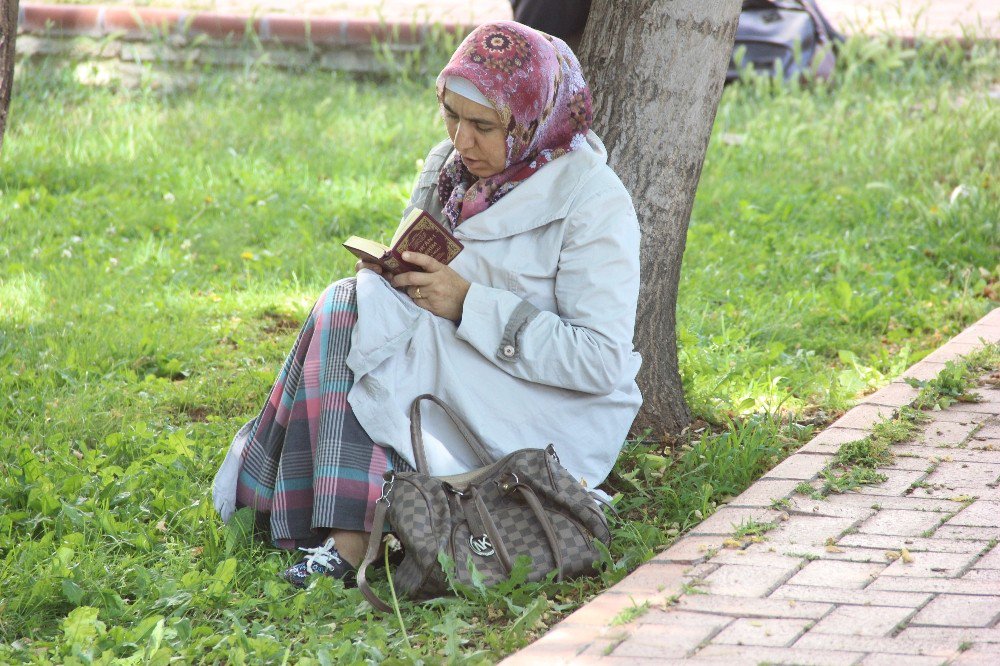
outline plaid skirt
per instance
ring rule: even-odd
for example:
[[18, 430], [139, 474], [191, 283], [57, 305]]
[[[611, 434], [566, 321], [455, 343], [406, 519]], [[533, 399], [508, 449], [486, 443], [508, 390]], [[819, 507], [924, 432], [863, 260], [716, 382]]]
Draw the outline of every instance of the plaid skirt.
[[371, 532], [375, 504], [382, 491], [383, 473], [389, 469], [409, 470], [411, 466], [392, 449], [375, 444], [358, 422], [346, 398], [353, 383], [353, 373], [345, 366], [358, 313], [354, 278], [346, 278], [331, 285], [318, 300], [298, 336], [260, 415], [255, 420], [243, 456], [237, 483], [236, 507], [251, 507], [255, 512], [256, 524], [278, 548], [312, 547], [323, 540], [330, 528]]

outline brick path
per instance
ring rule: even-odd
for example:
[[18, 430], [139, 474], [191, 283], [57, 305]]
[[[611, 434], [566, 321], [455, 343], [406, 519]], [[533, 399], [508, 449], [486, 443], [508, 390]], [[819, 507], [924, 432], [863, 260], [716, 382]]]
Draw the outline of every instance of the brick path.
[[[109, 6], [175, 8], [231, 15], [260, 16], [268, 14], [365, 19], [383, 19], [390, 22], [408, 23], [412, 21], [473, 24], [489, 20], [510, 19], [511, 13], [509, 0], [178, 0], [95, 0], [94, 4], [101, 4]], [[886, 32], [897, 35], [963, 36], [963, 27], [982, 28], [982, 33], [1000, 37], [1000, 5], [994, 0], [927, 0], [886, 2], [877, 0], [820, 0], [820, 6], [837, 28], [849, 32]]]
[[[1000, 664], [1000, 440], [1000, 386], [985, 386], [978, 391], [985, 400], [934, 412], [913, 441], [895, 446], [896, 463], [880, 470], [889, 478], [884, 483], [815, 501], [793, 491], [799, 483], [813, 481], [841, 444], [862, 438], [874, 423], [915, 399], [917, 391], [899, 379], [870, 397], [665, 551], [564, 620], [536, 642], [503, 662], [506, 666], [569, 663], [726, 665], [755, 664], [877, 665]], [[924, 379], [936, 376], [945, 362], [980, 346], [980, 339], [1000, 343], [1000, 307], [903, 374]], [[740, 546], [731, 540], [735, 527], [748, 520], [776, 523], [760, 542]], [[639, 614], [631, 622], [621, 623], [631, 613]], [[628, 611], [645, 604], [649, 610]]]
[[[168, 34], [186, 32], [182, 25], [191, 20], [190, 32], [215, 38], [242, 37], [246, 25], [251, 24], [265, 38], [292, 46], [307, 41], [311, 31], [314, 41], [327, 39], [332, 45], [351, 44], [348, 33], [365, 37], [352, 43], [365, 44], [379, 34], [378, 27], [385, 24], [407, 27], [439, 23], [451, 26], [470, 26], [489, 20], [510, 19], [511, 12], [508, 0], [121, 0], [95, 0], [93, 5], [61, 4], [57, 0], [47, 3], [21, 2], [22, 26], [28, 33], [41, 33], [48, 22], [58, 33], [100, 36], [124, 30], [129, 38], [138, 38], [137, 23], [160, 30], [166, 25]], [[928, 0], [915, 2], [867, 0], [823, 0], [820, 4], [835, 26], [844, 33], [886, 33], [905, 38], [927, 35], [961, 37], [970, 35], [1000, 39], [1000, 4], [995, 0]], [[110, 23], [104, 20], [104, 15], [114, 17]]]

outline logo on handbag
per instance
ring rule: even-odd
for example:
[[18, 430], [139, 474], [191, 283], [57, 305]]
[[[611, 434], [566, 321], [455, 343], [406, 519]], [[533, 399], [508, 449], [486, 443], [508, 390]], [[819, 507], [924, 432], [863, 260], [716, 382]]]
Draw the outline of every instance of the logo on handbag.
[[470, 545], [473, 552], [478, 555], [484, 557], [488, 557], [495, 554], [495, 550], [486, 533], [478, 537], [474, 536], [470, 536]]

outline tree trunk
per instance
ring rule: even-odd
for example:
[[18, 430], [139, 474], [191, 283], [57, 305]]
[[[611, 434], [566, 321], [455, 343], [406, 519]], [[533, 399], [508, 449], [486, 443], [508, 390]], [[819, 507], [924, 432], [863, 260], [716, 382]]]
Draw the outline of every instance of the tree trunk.
[[3, 139], [6, 127], [13, 81], [15, 58], [15, 47], [19, 9], [19, 0], [0, 0], [0, 39], [0, 149], [2, 149]]
[[645, 402], [634, 424], [634, 433], [649, 429], [657, 440], [679, 432], [691, 422], [690, 412], [685, 401], [678, 367], [676, 337], [676, 309], [680, 268], [693, 201], [730, 58], [741, 5], [741, 0], [594, 0], [582, 43], [580, 59], [594, 95], [595, 127], [609, 150], [609, 162], [633, 196], [642, 229], [641, 262], [642, 276], [635, 341], [644, 361], [638, 380]]

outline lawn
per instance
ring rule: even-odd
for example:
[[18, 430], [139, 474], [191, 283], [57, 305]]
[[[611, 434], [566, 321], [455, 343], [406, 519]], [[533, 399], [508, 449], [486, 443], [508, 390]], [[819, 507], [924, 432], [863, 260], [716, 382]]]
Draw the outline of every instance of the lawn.
[[390, 236], [423, 154], [443, 135], [431, 86], [407, 81], [363, 81], [324, 72], [204, 71], [196, 88], [171, 92], [84, 87], [60, 62], [21, 65], [0, 175], [0, 640], [0, 661], [162, 663], [173, 660], [239, 663], [492, 662], [517, 648], [733, 496], [865, 393], [879, 387], [1000, 302], [1000, 108], [996, 46], [963, 52], [933, 45], [914, 51], [861, 40], [847, 44], [835, 85], [807, 90], [752, 84], [728, 88], [720, 107], [689, 231], [678, 312], [681, 371], [698, 423], [671, 448], [631, 441], [606, 488], [620, 496], [614, 543], [598, 579], [573, 584], [507, 585], [495, 590], [461, 589], [455, 598], [401, 606], [403, 623], [374, 613], [357, 592], [325, 579], [298, 593], [276, 578], [291, 558], [253, 543], [239, 522], [223, 529], [210, 506], [209, 485], [231, 436], [258, 408], [314, 297], [331, 281], [350, 273], [353, 259], [338, 243], [347, 235]]

